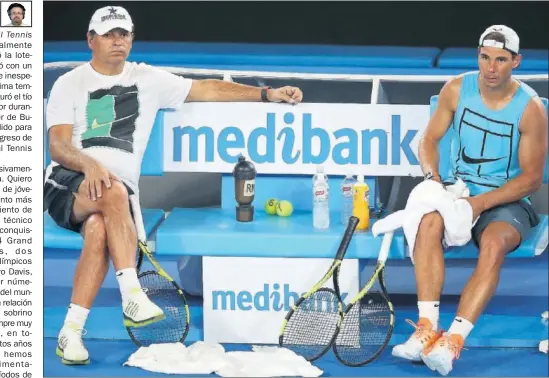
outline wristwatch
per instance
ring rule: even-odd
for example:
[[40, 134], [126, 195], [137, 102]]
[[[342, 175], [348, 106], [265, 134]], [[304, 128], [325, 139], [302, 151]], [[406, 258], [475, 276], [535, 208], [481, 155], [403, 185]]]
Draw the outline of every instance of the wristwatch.
[[269, 86], [265, 87], [264, 86], [261, 90], [261, 98], [262, 102], [269, 102], [268, 98], [267, 97], [267, 90], [273, 88]]
[[424, 180], [432, 180], [434, 178], [434, 174], [431, 172], [429, 172], [424, 175]]
[[432, 172], [428, 172], [428, 173], [424, 175], [424, 181], [430, 180], [434, 180], [438, 182], [439, 182], [445, 189], [446, 185], [439, 176], [438, 179], [439, 180], [435, 180], [435, 176]]

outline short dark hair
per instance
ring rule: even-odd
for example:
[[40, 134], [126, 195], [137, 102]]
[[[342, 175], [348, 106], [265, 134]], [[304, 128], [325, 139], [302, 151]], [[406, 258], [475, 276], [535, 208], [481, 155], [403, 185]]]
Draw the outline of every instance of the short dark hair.
[[[505, 36], [501, 33], [496, 31], [488, 33], [484, 38], [483, 41], [486, 40], [493, 40], [504, 44], [504, 46], [507, 42]], [[511, 51], [509, 51], [512, 55], [513, 60], [517, 55], [518, 54]]]
[[8, 8], [8, 13], [10, 13], [12, 9], [17, 7], [22, 9], [24, 13], [26, 11], [24, 6], [22, 4], [18, 3], [12, 3]]

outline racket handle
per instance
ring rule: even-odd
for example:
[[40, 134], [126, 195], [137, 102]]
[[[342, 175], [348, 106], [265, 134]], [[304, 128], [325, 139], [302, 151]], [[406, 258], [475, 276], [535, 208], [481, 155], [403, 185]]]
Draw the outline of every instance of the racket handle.
[[394, 236], [394, 231], [390, 231], [386, 233], [385, 232], [382, 242], [379, 255], [378, 258], [378, 262], [385, 262], [388, 257], [388, 256], [392, 242], [393, 234]]
[[342, 260], [347, 251], [355, 230], [359, 222], [359, 218], [355, 217], [356, 216], [351, 216], [350, 218], [339, 247], [335, 258], [338, 260]]
[[138, 240], [142, 242], [142, 243], [146, 243], [147, 239], [141, 209], [138, 196], [134, 194], [129, 196], [130, 201], [133, 211], [133, 215], [135, 222]]

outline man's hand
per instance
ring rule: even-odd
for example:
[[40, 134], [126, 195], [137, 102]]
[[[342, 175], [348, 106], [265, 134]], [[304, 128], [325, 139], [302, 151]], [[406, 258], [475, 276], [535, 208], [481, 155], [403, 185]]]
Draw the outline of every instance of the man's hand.
[[473, 212], [473, 221], [477, 219], [480, 215], [480, 214], [486, 210], [485, 208], [484, 201], [479, 197], [464, 197], [463, 199], [467, 200], [470, 204], [472, 208]]
[[88, 165], [84, 170], [85, 179], [82, 184], [87, 188], [88, 198], [94, 201], [102, 197], [102, 184], [104, 184], [106, 188], [111, 188], [111, 179], [118, 180], [118, 178], [107, 170], [107, 169], [97, 162], [93, 162]]
[[299, 88], [295, 87], [286, 86], [280, 88], [267, 90], [267, 99], [271, 102], [286, 102], [292, 104], [297, 104], [301, 102], [303, 98], [303, 93]]

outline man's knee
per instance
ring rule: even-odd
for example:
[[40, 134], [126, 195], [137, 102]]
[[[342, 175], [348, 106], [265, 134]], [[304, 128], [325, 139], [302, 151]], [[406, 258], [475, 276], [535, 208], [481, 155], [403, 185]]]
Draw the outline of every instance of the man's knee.
[[75, 200], [73, 206], [73, 211], [71, 219], [75, 224], [82, 222], [83, 220], [96, 213], [105, 213], [113, 210], [116, 211], [129, 211], [129, 194], [127, 188], [120, 181], [111, 180], [111, 188], [108, 189], [104, 188], [102, 197], [95, 201], [90, 200], [86, 195], [85, 180], [82, 184], [77, 194], [75, 194]]
[[495, 222], [488, 225], [481, 235], [479, 242], [479, 261], [489, 269], [502, 267], [506, 254], [516, 249], [520, 242], [520, 233], [512, 226], [503, 222]]
[[419, 226], [418, 236], [424, 236], [441, 238], [444, 231], [444, 222], [442, 216], [437, 211], [424, 215]]
[[103, 215], [99, 213], [94, 213], [89, 216], [85, 221], [81, 230], [81, 233], [84, 239], [84, 245], [92, 245], [100, 250], [106, 248], [107, 244], [107, 235], [105, 223]]
[[127, 205], [129, 200], [129, 196], [128, 191], [124, 184], [120, 182], [115, 180], [111, 180], [111, 187], [103, 190], [103, 196], [99, 202], [107, 203], [111, 206], [118, 206]]

